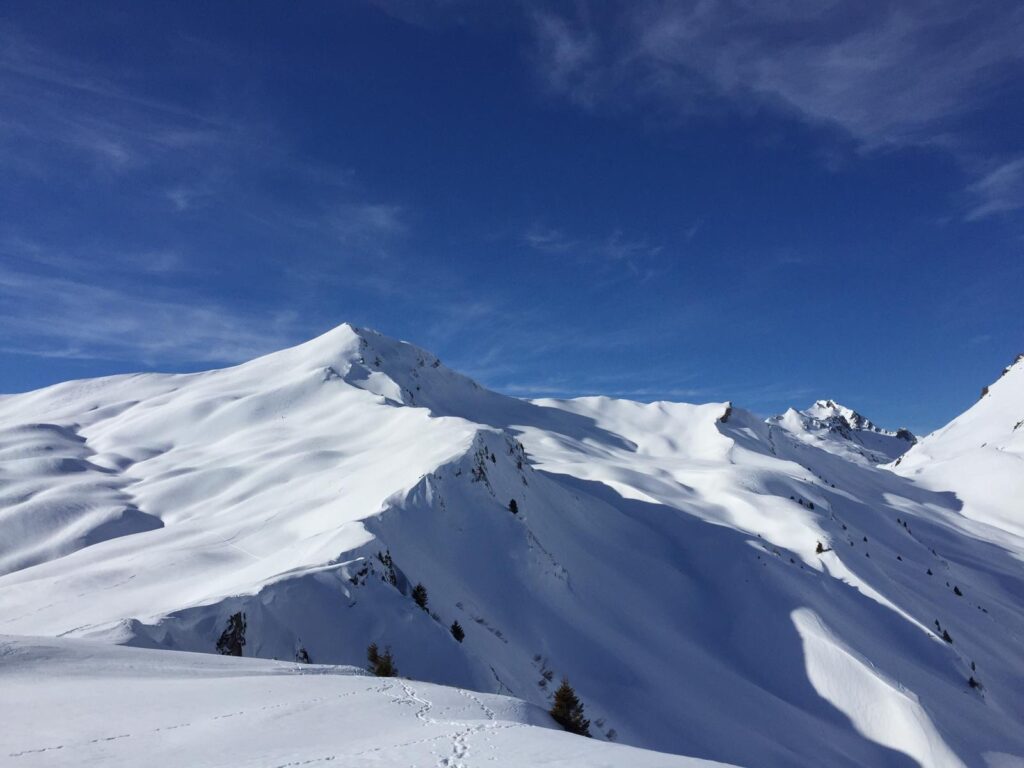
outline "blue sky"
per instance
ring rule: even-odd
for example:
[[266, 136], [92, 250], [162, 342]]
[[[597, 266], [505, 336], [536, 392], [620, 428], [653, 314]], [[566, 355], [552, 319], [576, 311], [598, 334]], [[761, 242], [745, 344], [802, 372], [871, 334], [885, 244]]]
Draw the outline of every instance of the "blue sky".
[[609, 394], [637, 399], [726, 400], [765, 414], [831, 396], [888, 425], [933, 430], [968, 405], [1024, 345], [1024, 5], [1008, 2], [850, 2], [534, 3], [435, 2], [321, 3], [33, 3], [14, 1], [0, 8], [0, 392], [22, 391], [69, 378], [139, 370], [196, 371], [291, 345], [348, 320], [418, 343], [488, 386], [516, 395]]

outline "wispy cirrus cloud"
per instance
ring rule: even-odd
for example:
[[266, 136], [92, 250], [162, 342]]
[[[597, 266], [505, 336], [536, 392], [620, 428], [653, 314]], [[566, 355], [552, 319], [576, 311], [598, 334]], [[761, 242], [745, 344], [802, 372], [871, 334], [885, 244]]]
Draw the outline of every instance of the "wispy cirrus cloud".
[[954, 122], [986, 96], [993, 81], [1011, 78], [1021, 65], [1024, 9], [1017, 3], [993, 2], [984, 7], [949, 1], [867, 5], [843, 0], [822, 3], [806, 0], [769, 4], [732, 0], [697, 0], [682, 3], [642, 2], [603, 7], [601, 14], [584, 1], [570, 17], [543, 10], [534, 11], [535, 45], [542, 76], [550, 89], [588, 106], [656, 97], [684, 112], [706, 108], [708, 98], [752, 99], [791, 110], [805, 119], [836, 125], [868, 148], [891, 144], [955, 142]]
[[39, 175], [52, 175], [61, 165], [51, 162], [56, 152], [64, 162], [77, 161], [90, 165], [94, 170], [115, 174], [172, 160], [183, 172], [200, 167], [199, 157], [236, 143], [243, 137], [237, 126], [214, 115], [137, 94], [109, 72], [42, 47], [10, 26], [0, 26], [0, 86], [4, 94], [4, 105], [0, 112], [0, 146], [6, 150], [1, 158], [16, 169], [32, 168]]
[[365, 248], [382, 247], [389, 239], [407, 232], [406, 212], [399, 204], [361, 203], [342, 203], [327, 213], [330, 226], [343, 244], [356, 245]]
[[694, 0], [679, 3], [648, 0], [625, 4], [595, 4], [582, 1], [569, 13], [540, 4], [532, 12], [532, 58], [545, 89], [588, 110], [659, 109], [678, 118], [711, 112], [769, 110], [815, 126], [834, 129], [864, 152], [896, 147], [927, 146], [950, 152], [977, 181], [968, 191], [977, 202], [969, 207], [968, 218], [978, 218], [1024, 207], [1019, 179], [1021, 147], [996, 150], [1004, 159], [995, 170], [984, 168], [977, 158], [990, 155], [971, 144], [978, 112], [998, 99], [1024, 98], [1024, 6], [1014, 2], [963, 3], [952, 0], [865, 4], [846, 0], [755, 3], [744, 0]]
[[[291, 213], [301, 205], [301, 215], [294, 217], [296, 228], [307, 228], [311, 218], [318, 215], [323, 232], [351, 239], [375, 233], [396, 233], [404, 227], [403, 209], [386, 201], [366, 202], [352, 171], [303, 157], [269, 117], [218, 93], [206, 99], [202, 93], [186, 104], [151, 97], [152, 83], [134, 81], [123, 73], [43, 47], [14, 27], [0, 25], [0, 91], [5, 95], [0, 110], [0, 167], [21, 175], [43, 179], [60, 178], [78, 186], [101, 185], [112, 195], [126, 179], [144, 178], [143, 195], [172, 212], [187, 213], [203, 208], [232, 208], [260, 216], [274, 205]], [[245, 53], [237, 53], [237, 61], [216, 61], [221, 68], [245, 69]], [[208, 56], [217, 56], [203, 41], [189, 39], [188, 45]], [[293, 195], [276, 192], [287, 184]]]
[[[647, 281], [671, 268], [666, 247], [643, 237], [632, 237], [616, 228], [603, 238], [574, 237], [563, 230], [534, 223], [522, 234], [522, 241], [532, 249], [541, 253], [564, 256], [595, 267], [598, 273], [616, 277], [624, 273], [642, 281]], [[691, 227], [684, 235], [688, 242], [696, 233], [696, 229]]]
[[[396, 283], [382, 266], [398, 239], [410, 230], [410, 209], [369, 194], [350, 169], [302, 156], [268, 116], [223, 96], [175, 91], [183, 103], [151, 96], [159, 91], [151, 81], [46, 47], [16, 28], [0, 24], [0, 170], [12, 199], [32, 193], [48, 201], [54, 188], [67, 199], [52, 206], [58, 221], [38, 219], [31, 214], [0, 217], [0, 349], [39, 356], [173, 363], [232, 362], [291, 343], [332, 323], [283, 321], [281, 309], [299, 293], [307, 295], [330, 282], [386, 295]], [[254, 271], [283, 275], [282, 284], [261, 299], [261, 311], [248, 311], [230, 294], [217, 303], [204, 294], [204, 286]], [[245, 67], [241, 53], [233, 61], [216, 61], [220, 68]], [[182, 42], [204, 56], [211, 52], [195, 39]], [[93, 213], [105, 218], [115, 211], [117, 224], [91, 222]], [[342, 264], [360, 264], [342, 278]], [[202, 72], [205, 60], [185, 59]]]
[[[101, 285], [86, 278], [45, 276], [0, 266], [0, 322], [5, 332], [0, 338], [0, 350], [17, 354], [74, 359], [99, 359], [130, 362], [141, 361], [152, 366], [192, 363], [236, 363], [296, 342], [304, 336], [294, 316], [237, 311], [185, 291], [176, 290], [146, 295]], [[45, 306], [45, 313], [35, 310]]]
[[525, 243], [535, 250], [548, 253], [564, 253], [572, 250], [579, 245], [578, 241], [570, 237], [563, 231], [555, 228], [545, 227], [535, 223], [525, 231], [522, 238]]
[[998, 214], [1018, 210], [1024, 208], [1024, 155], [999, 165], [970, 186], [969, 190], [975, 197], [978, 203], [967, 213], [967, 219], [974, 221]]

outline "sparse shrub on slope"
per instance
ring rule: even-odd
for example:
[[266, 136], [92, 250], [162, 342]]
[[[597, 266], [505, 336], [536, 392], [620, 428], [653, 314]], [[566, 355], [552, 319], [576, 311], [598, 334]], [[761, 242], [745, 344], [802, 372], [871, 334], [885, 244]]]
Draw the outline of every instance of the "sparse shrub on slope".
[[221, 655], [243, 656], [242, 650], [245, 645], [246, 618], [244, 613], [238, 612], [229, 617], [226, 627], [216, 644], [216, 649]]
[[551, 716], [568, 732], [589, 737], [591, 736], [589, 729], [590, 721], [584, 717], [584, 706], [577, 697], [567, 678], [563, 678], [561, 685], [555, 693], [553, 706], [550, 711]]
[[390, 648], [386, 648], [383, 653], [380, 652], [376, 643], [371, 643], [367, 650], [367, 657], [369, 664], [368, 669], [375, 675], [381, 677], [392, 677], [397, 676], [398, 670], [394, 662]]
[[460, 643], [464, 641], [465, 634], [463, 629], [457, 620], [452, 623], [450, 629], [451, 633], [454, 638]]
[[427, 589], [420, 583], [418, 583], [413, 589], [411, 595], [415, 603], [423, 610], [427, 610], [428, 600]]
[[386, 577], [387, 581], [393, 586], [397, 586], [398, 581], [392, 557], [389, 550], [385, 552], [378, 552], [377, 557], [385, 569]]

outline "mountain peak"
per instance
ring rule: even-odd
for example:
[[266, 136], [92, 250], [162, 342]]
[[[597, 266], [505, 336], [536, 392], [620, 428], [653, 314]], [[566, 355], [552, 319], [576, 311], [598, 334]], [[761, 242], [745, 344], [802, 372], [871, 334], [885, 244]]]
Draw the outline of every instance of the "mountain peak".
[[811, 407], [806, 410], [804, 414], [822, 421], [834, 420], [836, 427], [872, 431], [882, 431], [868, 419], [853, 409], [843, 405], [831, 399], [819, 399]]
[[784, 414], [768, 419], [770, 423], [781, 427], [800, 440], [857, 461], [873, 464], [886, 463], [901, 455], [918, 440], [910, 431], [904, 428], [892, 431], [881, 428], [855, 410], [843, 405], [832, 399], [819, 399], [803, 412], [790, 408]]

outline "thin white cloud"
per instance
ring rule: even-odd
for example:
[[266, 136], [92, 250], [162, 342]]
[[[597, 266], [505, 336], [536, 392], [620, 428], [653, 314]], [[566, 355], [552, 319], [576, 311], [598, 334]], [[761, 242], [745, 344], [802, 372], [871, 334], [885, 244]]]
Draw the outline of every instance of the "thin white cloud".
[[7, 262], [9, 269], [21, 264], [22, 268], [52, 270], [65, 277], [101, 276], [109, 282], [119, 276], [129, 277], [181, 274], [195, 271], [186, 256], [178, 250], [167, 248], [161, 249], [149, 248], [136, 251], [120, 250], [116, 248], [79, 245], [73, 249], [57, 247], [39, 240], [8, 234], [0, 238], [0, 260]]
[[241, 313], [202, 299], [194, 294], [170, 293], [160, 297], [147, 296], [136, 291], [112, 289], [88, 280], [30, 274], [0, 265], [0, 350], [42, 357], [139, 361], [155, 366], [188, 363], [236, 363], [302, 339], [293, 318], [268, 319], [257, 313]]
[[399, 234], [407, 230], [403, 217], [403, 209], [399, 206], [390, 204], [346, 203], [338, 206], [333, 214], [333, 225], [342, 240], [356, 240]]
[[589, 26], [585, 6], [580, 6], [582, 13], [578, 24], [555, 14], [537, 10], [532, 16], [537, 49], [535, 60], [548, 86], [553, 92], [565, 94], [583, 106], [592, 107], [605, 96], [604, 90], [608, 84], [604, 82], [604, 73], [599, 57], [599, 45], [597, 36]]
[[1024, 156], [1001, 164], [969, 187], [969, 191], [980, 201], [970, 211], [967, 216], [968, 220], [977, 220], [998, 214], [1018, 210], [1024, 208]]
[[534, 223], [523, 235], [524, 242], [532, 248], [539, 251], [551, 253], [563, 253], [578, 247], [578, 241], [569, 237], [561, 230], [542, 226]]
[[[938, 147], [953, 154], [969, 176], [977, 176], [977, 149], [972, 146], [978, 111], [990, 107], [1001, 90], [1010, 89], [1020, 100], [1024, 71], [1024, 5], [1017, 2], [963, 3], [958, 0], [912, 0], [900, 3], [859, 3], [852, 0], [792, 0], [762, 4], [749, 0], [691, 0], [683, 2], [644, 0], [618, 5], [579, 1], [572, 12], [534, 11], [532, 58], [545, 89], [586, 109], [636, 110], [649, 118], [652, 112], [677, 118], [726, 109], [749, 115], [764, 108], [811, 125], [836, 130], [862, 151], [911, 146]], [[969, 188], [977, 200], [967, 214], [972, 220], [1022, 207], [1020, 162], [1004, 149], [993, 155], [1001, 165]]]
[[740, 0], [695, 0], [681, 3], [635, 2], [595, 23], [586, 2], [574, 16], [534, 12], [535, 56], [546, 86], [586, 106], [655, 96], [681, 113], [704, 109], [709, 95], [739, 102], [754, 100], [776, 105], [810, 121], [837, 125], [865, 147], [951, 141], [952, 121], [971, 110], [988, 91], [981, 87], [1019, 70], [1024, 54], [1024, 6], [996, 2], [985, 8], [953, 1], [862, 4], [847, 0], [756, 3]]
[[[597, 264], [599, 273], [614, 270], [624, 271], [641, 280], [647, 280], [668, 269], [665, 263], [657, 263], [657, 257], [665, 255], [665, 246], [651, 242], [645, 238], [628, 237], [621, 229], [615, 229], [606, 237], [598, 239], [574, 238], [562, 230], [534, 224], [523, 233], [522, 239], [531, 248], [542, 253], [571, 255], [582, 263]], [[686, 234], [687, 241], [693, 235]]]

